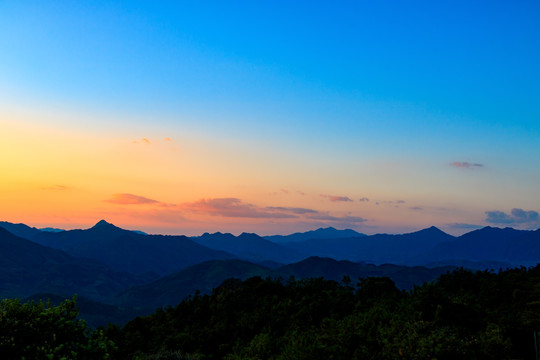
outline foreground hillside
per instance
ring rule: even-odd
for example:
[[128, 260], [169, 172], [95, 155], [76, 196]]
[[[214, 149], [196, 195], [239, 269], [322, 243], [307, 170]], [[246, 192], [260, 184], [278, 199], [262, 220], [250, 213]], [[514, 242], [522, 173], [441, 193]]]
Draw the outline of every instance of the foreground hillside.
[[410, 267], [395, 265], [373, 265], [339, 261], [327, 258], [312, 257], [302, 261], [272, 269], [245, 261], [237, 260], [230, 260], [222, 261], [218, 260], [202, 263], [147, 284], [131, 287], [119, 293], [115, 299], [115, 304], [121, 307], [133, 307], [141, 313], [148, 313], [159, 307], [176, 305], [188, 296], [198, 291], [202, 294], [208, 294], [225, 280], [231, 278], [243, 280], [255, 276], [286, 280], [292, 277], [297, 279], [320, 278], [339, 281], [345, 277], [355, 280], [366, 277], [381, 277], [385, 276], [391, 278], [399, 289], [412, 289], [414, 285], [420, 285], [428, 281], [434, 280], [443, 274], [456, 268], [452, 266], [432, 268], [420, 267]]
[[174, 307], [156, 311], [152, 316], [136, 318], [121, 328], [109, 326], [105, 333], [118, 347], [112, 358], [122, 359], [385, 359], [534, 359], [535, 352], [534, 332], [540, 328], [540, 266], [529, 270], [522, 268], [496, 273], [460, 270], [441, 276], [438, 281], [422, 285], [409, 292], [399, 291], [389, 278], [369, 278], [361, 280], [358, 284], [317, 279], [284, 282], [256, 277], [244, 281], [228, 280], [209, 295], [196, 295]]

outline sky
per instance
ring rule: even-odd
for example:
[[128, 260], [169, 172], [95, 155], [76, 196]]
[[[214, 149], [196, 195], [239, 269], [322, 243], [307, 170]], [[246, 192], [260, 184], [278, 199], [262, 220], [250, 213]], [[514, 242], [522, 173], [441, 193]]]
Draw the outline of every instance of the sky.
[[0, 220], [40, 227], [89, 228], [101, 218], [127, 229], [138, 229], [152, 233], [197, 235], [207, 232], [255, 232], [262, 235], [285, 234], [324, 227], [349, 228], [368, 234], [410, 232], [434, 225], [455, 236], [484, 226], [540, 229], [540, 3], [536, 1], [297, 1], [208, 1], [204, 2], [172, 1], [5, 1], [0, 3]]

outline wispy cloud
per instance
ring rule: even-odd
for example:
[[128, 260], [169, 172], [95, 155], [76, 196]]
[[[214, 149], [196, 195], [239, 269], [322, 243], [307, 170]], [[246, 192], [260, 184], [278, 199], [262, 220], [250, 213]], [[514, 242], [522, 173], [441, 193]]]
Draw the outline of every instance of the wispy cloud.
[[407, 202], [404, 200], [395, 200], [397, 201], [391, 200], [381, 200], [374, 203], [377, 205], [381, 204], [386, 205], [394, 206], [395, 207], [399, 207], [400, 204], [404, 204]]
[[496, 224], [505, 224], [509, 225], [516, 224], [527, 224], [540, 223], [540, 220], [538, 212], [533, 210], [525, 210], [517, 208], [511, 210], [510, 214], [498, 210], [492, 211], [486, 211], [485, 213], [487, 217], [485, 222]]
[[322, 194], [320, 196], [328, 199], [332, 202], [352, 202], [354, 201], [350, 198], [346, 196], [339, 196]]
[[127, 193], [123, 193], [119, 194], [115, 194], [110, 198], [105, 201], [110, 203], [124, 205], [130, 205], [151, 204], [159, 204], [160, 202], [156, 200], [150, 199], [145, 197]]
[[479, 229], [483, 227], [482, 225], [471, 224], [465, 223], [450, 223], [446, 225], [451, 228], [456, 229], [472, 230]]
[[422, 207], [416, 206], [412, 206], [414, 207], [409, 207], [410, 210], [418, 211], [422, 211], [423, 209]]
[[50, 186], [44, 187], [41, 189], [45, 190], [56, 191], [62, 191], [69, 190], [70, 188], [69, 186], [61, 185], [54, 185]]
[[311, 209], [304, 208], [288, 207], [267, 207], [264, 209], [271, 211], [277, 211], [290, 212], [296, 214], [302, 215], [303, 214], [314, 214], [318, 213], [318, 211]]
[[368, 202], [370, 201], [369, 198], [365, 197], [363, 197], [358, 200], [361, 202]]
[[225, 218], [234, 218], [257, 219], [276, 222], [282, 220], [281, 224], [286, 224], [292, 221], [319, 224], [330, 224], [334, 226], [356, 226], [367, 221], [365, 218], [354, 216], [350, 213], [346, 215], [335, 215], [328, 212], [307, 208], [298, 207], [268, 206], [264, 207], [245, 202], [241, 199], [232, 197], [226, 198], [207, 198], [196, 201], [177, 204], [169, 204], [156, 200], [137, 195], [125, 193], [114, 195], [105, 201], [110, 203], [122, 205], [150, 205], [141, 207], [132, 207], [128, 210], [133, 217], [142, 217], [146, 214], [150, 218], [156, 219], [161, 218], [161, 222], [173, 223], [177, 221], [198, 221], [197, 215], [208, 216], [217, 216]]
[[452, 166], [458, 168], [469, 168], [480, 167], [484, 167], [484, 165], [479, 163], [475, 163], [463, 162], [455, 161], [449, 164]]
[[182, 204], [181, 207], [186, 210], [199, 213], [203, 213], [215, 216], [219, 216], [237, 218], [295, 218], [298, 216], [281, 211], [270, 210], [247, 203], [242, 202], [240, 199], [234, 198], [214, 198], [212, 199], [202, 199], [195, 202]]
[[163, 140], [168, 142], [172, 142], [172, 139], [169, 137], [164, 137]]
[[285, 194], [289, 194], [289, 191], [285, 189], [281, 188], [283, 189], [280, 189], [280, 193], [281, 192]]
[[368, 220], [361, 217], [352, 216], [348, 215], [342, 216], [333, 216], [327, 213], [318, 213], [314, 215], [309, 215], [308, 218], [313, 220], [317, 220], [333, 222], [344, 223], [360, 223], [365, 222]]

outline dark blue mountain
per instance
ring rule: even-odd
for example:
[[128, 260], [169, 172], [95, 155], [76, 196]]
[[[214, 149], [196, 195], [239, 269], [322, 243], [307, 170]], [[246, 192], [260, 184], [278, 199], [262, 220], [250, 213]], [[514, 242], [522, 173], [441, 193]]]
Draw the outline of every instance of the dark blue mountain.
[[412, 264], [411, 259], [441, 243], [453, 240], [456, 237], [447, 234], [435, 227], [431, 227], [416, 232], [396, 235], [382, 234], [349, 238], [330, 238], [314, 239], [303, 241], [286, 243], [282, 245], [294, 250], [313, 256], [329, 257], [339, 260], [361, 261], [378, 264], [385, 263]]
[[217, 251], [198, 244], [184, 236], [144, 235], [117, 227], [101, 219], [93, 228], [82, 230], [73, 230], [55, 233], [51, 232], [41, 232], [29, 239], [42, 245], [62, 250], [74, 256], [94, 259], [118, 271], [125, 271], [135, 274], [139, 274], [151, 272], [161, 275], [168, 274], [205, 261], [219, 259], [231, 259], [235, 256], [222, 251]]
[[299, 260], [303, 258], [302, 253], [269, 241], [255, 234], [247, 233], [243, 233], [239, 236], [235, 236], [229, 233], [222, 233], [218, 232], [213, 234], [206, 233], [199, 237], [192, 237], [191, 239], [200, 244], [213, 249], [225, 251], [245, 260], [256, 262], [271, 261], [279, 263], [288, 263]]
[[231, 278], [244, 279], [255, 276], [267, 277], [272, 275], [272, 271], [268, 268], [245, 261], [239, 260], [230, 260], [224, 261], [214, 260], [195, 265], [181, 271], [164, 277], [151, 283], [130, 288], [123, 291], [116, 296], [115, 302], [122, 307], [134, 307], [143, 313], [152, 311], [156, 308], [170, 305], [172, 306], [179, 303], [188, 296], [192, 295], [197, 291], [206, 294], [226, 280]]
[[442, 243], [418, 257], [417, 262], [458, 260], [481, 261], [496, 261], [518, 265], [534, 265], [540, 262], [540, 230], [533, 231], [519, 230], [508, 228], [485, 227], [481, 229], [469, 232], [449, 242]]
[[63, 229], [62, 229], [50, 227], [47, 227], [43, 228], [39, 228], [38, 230], [42, 231], [51, 232], [62, 232], [67, 230]]
[[351, 229], [339, 230], [332, 227], [328, 227], [326, 228], [318, 228], [320, 229], [304, 232], [300, 232], [288, 235], [279, 235], [265, 236], [264, 238], [273, 242], [278, 243], [296, 242], [309, 240], [316, 239], [330, 239], [351, 238], [355, 237], [366, 236]]
[[349, 276], [354, 286], [359, 278], [374, 277], [388, 277], [392, 279], [398, 288], [407, 290], [412, 289], [415, 285], [419, 285], [436, 279], [441, 275], [456, 268], [454, 265], [430, 268], [419, 266], [410, 267], [401, 265], [387, 264], [377, 265], [361, 263], [356, 263], [344, 260], [339, 261], [329, 258], [311, 257], [302, 261], [280, 267], [274, 271], [285, 278], [292, 276], [296, 278], [309, 278], [322, 277], [329, 280], [341, 281], [345, 276]]
[[357, 284], [359, 278], [387, 276], [391, 278], [400, 289], [410, 289], [415, 285], [419, 285], [437, 278], [448, 271], [456, 268], [452, 266], [435, 268], [417, 267], [411, 267], [387, 264], [383, 265], [375, 265], [336, 260], [327, 258], [312, 257], [299, 262], [272, 269], [248, 262], [239, 260], [213, 261], [202, 263], [167, 276], [153, 282], [123, 290], [116, 298], [116, 305], [122, 307], [134, 307], [143, 314], [151, 312], [154, 308], [177, 304], [188, 296], [198, 291], [202, 294], [206, 294], [229, 278], [244, 279], [255, 276], [287, 279], [292, 276], [298, 279], [321, 277], [330, 280], [340, 281], [346, 276], [350, 277], [353, 286]]
[[114, 294], [130, 286], [139, 284], [149, 279], [142, 279], [131, 274], [117, 272], [95, 261], [85, 259], [75, 258], [62, 251], [43, 246], [14, 235], [3, 228], [0, 228], [0, 286], [0, 297], [26, 297], [39, 292], [54, 293], [70, 297], [76, 293], [95, 300], [107, 300]]
[[8, 231], [13, 234], [22, 238], [29, 239], [41, 233], [41, 231], [34, 227], [29, 226], [21, 223], [17, 224], [12, 223], [3, 221], [0, 221], [0, 226]]

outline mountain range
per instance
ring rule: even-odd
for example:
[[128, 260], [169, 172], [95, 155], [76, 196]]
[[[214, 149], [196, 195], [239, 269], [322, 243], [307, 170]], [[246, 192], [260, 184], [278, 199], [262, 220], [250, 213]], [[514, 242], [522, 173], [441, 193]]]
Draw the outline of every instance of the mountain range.
[[62, 251], [42, 246], [33, 242], [14, 235], [3, 228], [0, 228], [0, 251], [2, 255], [0, 259], [0, 294], [2, 298], [9, 297], [25, 297], [38, 293], [53, 293], [72, 296], [76, 292], [83, 296], [102, 301], [106, 300], [119, 291], [127, 287], [143, 283], [151, 280], [151, 278], [139, 277], [133, 274], [115, 271], [100, 263], [89, 259], [75, 258]]
[[212, 249], [225, 251], [234, 255], [239, 258], [255, 262], [268, 261], [273, 261], [277, 263], [288, 263], [301, 260], [304, 256], [302, 251], [298, 251], [281, 245], [268, 240], [256, 234], [250, 233], [243, 233], [239, 236], [235, 236], [229, 233], [222, 233], [218, 232], [213, 234], [205, 233], [199, 237], [190, 238], [197, 243]]
[[204, 247], [184, 236], [144, 235], [137, 232], [125, 230], [102, 220], [88, 230], [73, 230], [60, 232], [32, 231], [26, 231], [26, 238], [36, 243], [64, 251], [73, 256], [92, 259], [100, 262], [117, 271], [123, 271], [136, 274], [153, 273], [158, 277], [208, 260], [223, 259], [231, 259], [235, 257], [225, 252]]
[[360, 278], [371, 276], [388, 276], [402, 289], [409, 289], [418, 284], [435, 279], [442, 274], [459, 266], [475, 269], [493, 269], [536, 264], [540, 258], [540, 230], [532, 231], [487, 227], [455, 237], [433, 227], [410, 233], [394, 235], [386, 234], [367, 235], [348, 230], [329, 228], [283, 236], [262, 237], [256, 234], [244, 233], [238, 236], [220, 233], [206, 233], [198, 237], [151, 235], [122, 229], [102, 220], [89, 229], [60, 231], [41, 230], [22, 224], [0, 222], [0, 297], [45, 298], [57, 299], [78, 294], [81, 299], [81, 312], [94, 325], [110, 321], [124, 321], [136, 315], [150, 312], [157, 307], [175, 304], [198, 291], [206, 294], [228, 278], [245, 279], [254, 276], [287, 279], [317, 277], [340, 281], [346, 276], [355, 282]]

